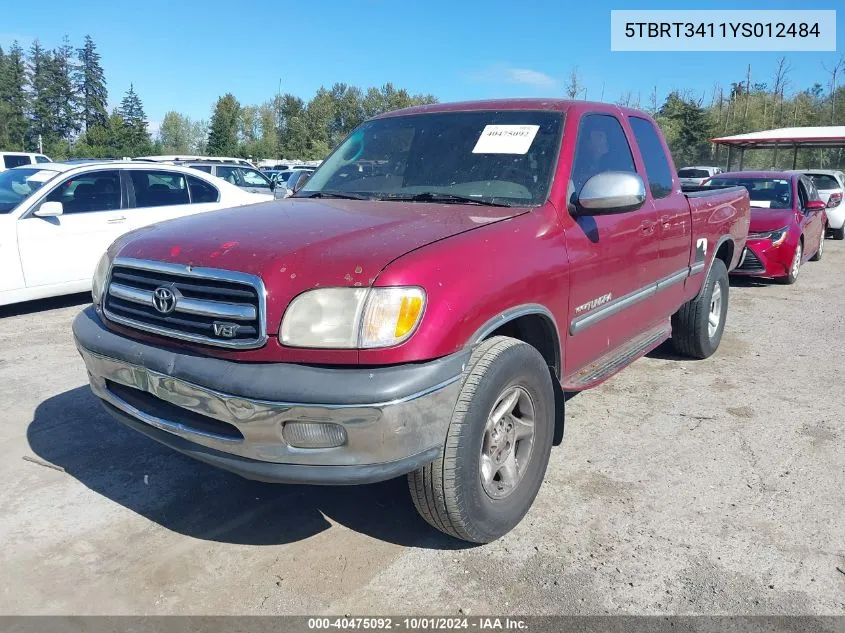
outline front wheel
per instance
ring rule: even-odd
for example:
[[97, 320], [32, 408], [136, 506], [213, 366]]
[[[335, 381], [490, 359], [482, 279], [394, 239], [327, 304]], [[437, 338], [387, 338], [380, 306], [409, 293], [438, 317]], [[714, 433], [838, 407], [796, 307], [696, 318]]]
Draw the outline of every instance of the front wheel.
[[803, 254], [803, 242], [799, 242], [796, 248], [790, 267], [789, 274], [785, 276], [778, 278], [778, 282], [788, 285], [794, 284], [796, 282], [800, 272]]
[[841, 240], [845, 239], [845, 223], [842, 224], [844, 225], [837, 229], [832, 229], [832, 236], [834, 240]]
[[494, 337], [480, 344], [473, 353], [464, 376], [461, 389], [440, 454], [434, 462], [408, 475], [411, 496], [418, 511], [425, 520], [440, 531], [460, 539], [477, 543], [490, 542], [504, 535], [519, 523], [529, 509], [540, 488], [547, 466], [553, 439], [555, 400], [551, 373], [543, 358], [535, 348], [519, 340], [507, 337]]
[[699, 295], [685, 304], [672, 316], [672, 342], [677, 352], [683, 355], [702, 360], [712, 355], [719, 346], [724, 329], [728, 307], [729, 289], [728, 273], [725, 263], [717, 258], [713, 263]]

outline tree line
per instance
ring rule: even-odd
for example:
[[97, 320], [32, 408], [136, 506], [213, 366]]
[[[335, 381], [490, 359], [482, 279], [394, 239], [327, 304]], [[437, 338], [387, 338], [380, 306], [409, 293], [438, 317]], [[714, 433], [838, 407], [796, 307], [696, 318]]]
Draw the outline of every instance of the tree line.
[[60, 46], [51, 50], [45, 48], [36, 39], [27, 52], [15, 41], [7, 52], [0, 48], [0, 148], [13, 151], [42, 151], [55, 158], [80, 157], [118, 157], [136, 155], [150, 151], [154, 145], [148, 131], [148, 123], [141, 99], [131, 86], [117, 107], [108, 112], [108, 94], [105, 76], [94, 41], [87, 35], [81, 47], [74, 48], [66, 36]]
[[[364, 90], [342, 83], [320, 88], [308, 102], [293, 94], [280, 94], [259, 105], [241, 104], [231, 92], [221, 96], [213, 106], [210, 120], [194, 120], [175, 110], [166, 113], [153, 140], [141, 98], [131, 85], [119, 104], [109, 112], [107, 82], [94, 40], [88, 35], [77, 49], [65, 37], [60, 47], [48, 51], [36, 40], [26, 52], [16, 41], [6, 52], [0, 47], [0, 149], [34, 151], [42, 144], [44, 153], [58, 159], [73, 157], [118, 157], [151, 154], [204, 154], [257, 158], [321, 159], [360, 122], [383, 112], [438, 101], [431, 94], [412, 94], [389, 83]], [[697, 164], [725, 164], [728, 150], [710, 143], [711, 138], [774, 128], [845, 124], [845, 56], [837, 64], [820, 66], [824, 76], [807, 87], [796, 85], [787, 58], [780, 58], [768, 76], [760, 77], [750, 64], [744, 76], [699, 94], [677, 87], [660, 100], [655, 86], [649, 93], [625, 91], [616, 103], [650, 111], [662, 129], [678, 166]], [[845, 167], [845, 153], [842, 149], [800, 150], [798, 167]], [[744, 162], [745, 168], [792, 167], [792, 151], [785, 150], [747, 152]], [[584, 83], [576, 67], [570, 74], [562, 96], [575, 99], [588, 98]], [[604, 100], [604, 87], [598, 100]]]
[[322, 159], [349, 133], [365, 120], [383, 112], [438, 101], [433, 95], [413, 95], [388, 83], [379, 88], [372, 87], [365, 91], [343, 83], [336, 83], [330, 88], [321, 87], [308, 102], [293, 94], [281, 94], [260, 105], [243, 105], [229, 92], [217, 100], [208, 126], [202, 121], [197, 122], [175, 111], [167, 112], [160, 127], [159, 140], [163, 154], [191, 153], [251, 158], [295, 158], [303, 160]]
[[[709, 139], [763, 130], [791, 127], [845, 125], [845, 84], [842, 80], [845, 73], [845, 55], [836, 64], [820, 64], [822, 81], [815, 81], [808, 87], [794, 86], [791, 66], [785, 57], [778, 59], [768, 75], [760, 77], [749, 64], [744, 75], [725, 86], [717, 84], [704, 93], [696, 94], [689, 90], [674, 89], [660, 102], [655, 87], [644, 98], [642, 93], [624, 92], [617, 104], [645, 109], [654, 116], [665, 135], [676, 165], [726, 165], [729, 149], [711, 143]], [[793, 154], [792, 148], [747, 151], [742, 164], [745, 169], [792, 168]], [[798, 150], [797, 163], [798, 168], [845, 168], [845, 152], [842, 148]], [[582, 98], [586, 94], [579, 73], [574, 68], [565, 87], [568, 98]], [[739, 155], [735, 152], [731, 168], [738, 169]]]

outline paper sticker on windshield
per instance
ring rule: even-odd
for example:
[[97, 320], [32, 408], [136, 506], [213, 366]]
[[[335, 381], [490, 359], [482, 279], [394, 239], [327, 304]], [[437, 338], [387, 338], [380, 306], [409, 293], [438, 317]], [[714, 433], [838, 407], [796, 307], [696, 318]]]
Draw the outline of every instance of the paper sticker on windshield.
[[42, 170], [37, 172], [26, 178], [27, 181], [36, 182], [45, 182], [54, 176], [56, 172], [48, 170]]
[[771, 201], [765, 200], [751, 200], [750, 205], [751, 207], [762, 208], [771, 208]]
[[471, 153], [513, 154], [523, 155], [527, 153], [539, 129], [539, 125], [529, 125], [486, 125], [479, 138]]

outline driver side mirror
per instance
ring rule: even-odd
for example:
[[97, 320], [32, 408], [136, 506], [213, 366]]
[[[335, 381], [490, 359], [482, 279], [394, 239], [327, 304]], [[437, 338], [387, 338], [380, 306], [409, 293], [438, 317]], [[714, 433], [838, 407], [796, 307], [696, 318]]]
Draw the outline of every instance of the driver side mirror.
[[805, 205], [805, 211], [809, 211], [824, 210], [827, 206], [825, 202], [821, 200], [808, 200]]
[[55, 201], [46, 201], [40, 205], [40, 207], [34, 213], [35, 216], [40, 217], [57, 217], [63, 215], [63, 206], [61, 202]]
[[620, 213], [636, 210], [642, 206], [646, 199], [645, 185], [641, 177], [634, 173], [608, 171], [592, 176], [583, 186], [577, 198], [576, 215], [594, 215]]

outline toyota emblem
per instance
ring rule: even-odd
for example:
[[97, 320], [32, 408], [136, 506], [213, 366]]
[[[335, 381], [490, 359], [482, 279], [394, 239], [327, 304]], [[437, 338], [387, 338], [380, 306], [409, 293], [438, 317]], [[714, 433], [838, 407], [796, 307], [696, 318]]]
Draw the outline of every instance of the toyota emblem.
[[154, 308], [163, 315], [167, 315], [173, 312], [178, 301], [178, 291], [169, 286], [160, 286], [153, 291], [152, 302]]

